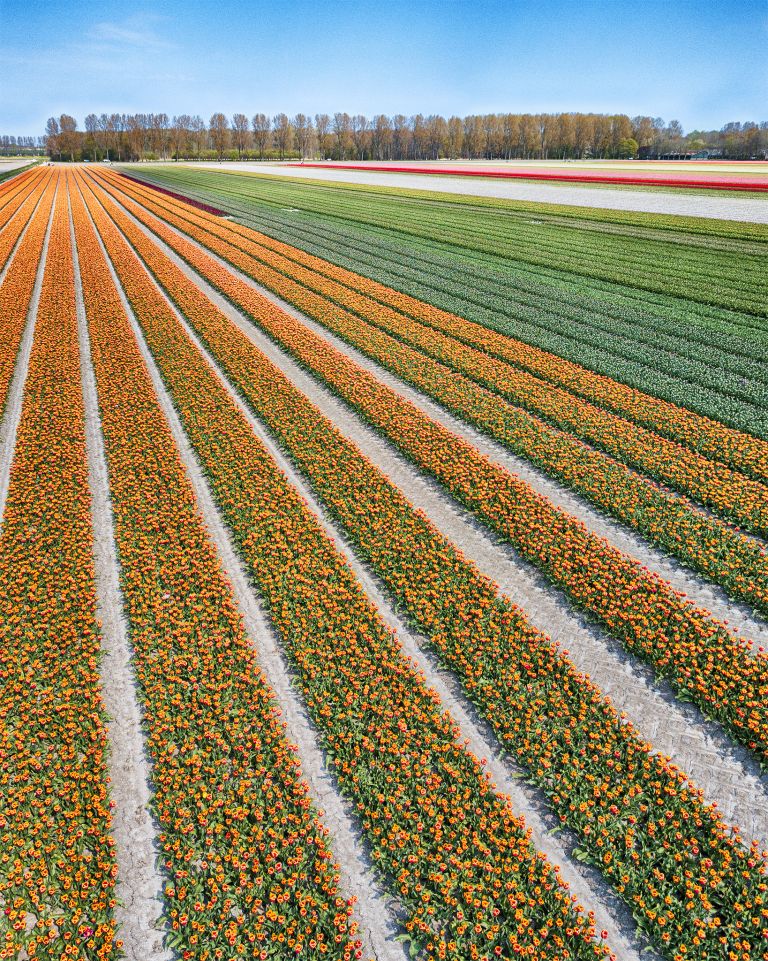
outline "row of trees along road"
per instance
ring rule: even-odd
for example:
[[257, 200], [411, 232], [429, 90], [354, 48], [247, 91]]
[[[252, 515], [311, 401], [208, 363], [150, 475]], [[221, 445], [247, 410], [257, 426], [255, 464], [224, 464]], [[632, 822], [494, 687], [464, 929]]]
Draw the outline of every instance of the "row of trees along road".
[[0, 157], [19, 156], [29, 156], [31, 157], [44, 155], [46, 146], [44, 137], [40, 136], [32, 136], [0, 135]]
[[265, 159], [307, 157], [341, 160], [435, 160], [441, 158], [540, 159], [647, 157], [687, 155], [708, 151], [729, 158], [768, 157], [768, 122], [729, 123], [718, 131], [692, 131], [686, 135], [678, 121], [664, 122], [661, 118], [575, 113], [543, 114], [491, 114], [462, 117], [378, 115], [373, 118], [345, 113], [306, 115], [233, 114], [231, 118], [217, 111], [207, 123], [200, 116], [157, 114], [88, 114], [82, 131], [73, 117], [65, 114], [47, 121], [45, 139], [49, 154], [59, 159], [210, 159]]

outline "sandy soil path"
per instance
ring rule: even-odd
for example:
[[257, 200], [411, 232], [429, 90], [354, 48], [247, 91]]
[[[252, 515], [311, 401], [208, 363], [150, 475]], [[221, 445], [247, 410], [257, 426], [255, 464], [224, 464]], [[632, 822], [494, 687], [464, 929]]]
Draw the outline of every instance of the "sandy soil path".
[[151, 814], [150, 760], [146, 750], [142, 728], [142, 714], [138, 702], [131, 650], [119, 584], [119, 564], [114, 536], [108, 472], [99, 416], [97, 387], [90, 354], [90, 342], [84, 306], [78, 256], [70, 212], [70, 228], [75, 266], [75, 281], [83, 392], [86, 417], [86, 435], [94, 533], [94, 555], [98, 615], [102, 624], [101, 636], [104, 656], [100, 666], [103, 701], [108, 717], [110, 793], [114, 802], [112, 832], [116, 844], [118, 905], [115, 912], [128, 961], [170, 961], [172, 952], [164, 947], [163, 896], [164, 878], [157, 865], [160, 854], [157, 826]]
[[34, 158], [27, 157], [25, 158], [17, 158], [12, 160], [0, 159], [0, 177], [3, 174], [26, 166], [33, 162]]
[[[423, 510], [447, 538], [457, 544], [482, 572], [496, 581], [507, 595], [522, 608], [535, 626], [564, 644], [579, 668], [589, 673], [620, 710], [625, 710], [640, 734], [677, 763], [703, 789], [708, 800], [717, 803], [725, 818], [741, 826], [745, 836], [768, 847], [768, 779], [743, 749], [735, 745], [694, 707], [678, 702], [668, 685], [656, 683], [652, 672], [625, 652], [620, 645], [574, 611], [565, 597], [557, 593], [539, 573], [482, 527], [434, 482], [418, 472], [384, 440], [261, 333], [155, 237], [156, 242], [207, 294], [345, 435], [402, 490], [414, 506]], [[250, 281], [253, 287], [317, 331], [384, 380], [433, 415], [442, 415], [441, 409], [391, 377], [298, 312]], [[563, 496], [563, 506], [592, 525], [601, 521], [610, 540], [622, 530], [547, 480], [543, 493]], [[652, 552], [642, 562], [657, 562], [664, 577], [669, 560]], [[446, 424], [475, 443], [478, 438], [450, 418]], [[375, 582], [356, 560], [356, 569], [367, 577], [366, 589]], [[694, 574], [672, 567], [671, 574], [695, 579]], [[722, 613], [733, 616], [733, 606], [722, 598]], [[630, 544], [642, 549], [643, 542], [629, 534]], [[698, 585], [701, 592], [715, 591], [707, 585]], [[514, 458], [507, 466], [516, 471]], [[541, 480], [534, 471], [533, 482]]]
[[396, 908], [376, 877], [362, 844], [360, 832], [350, 806], [338, 792], [335, 780], [317, 743], [315, 731], [266, 613], [250, 585], [249, 579], [216, 506], [202, 468], [191, 446], [132, 310], [110, 264], [111, 271], [153, 382], [161, 407], [169, 423], [207, 528], [233, 589], [233, 594], [267, 680], [274, 692], [288, 730], [288, 738], [297, 745], [302, 774], [309, 784], [312, 801], [324, 814], [323, 822], [330, 832], [328, 843], [341, 870], [340, 891], [346, 897], [357, 896], [354, 914], [366, 955], [381, 961], [402, 961], [407, 955], [403, 946], [393, 939], [400, 932], [395, 917]]

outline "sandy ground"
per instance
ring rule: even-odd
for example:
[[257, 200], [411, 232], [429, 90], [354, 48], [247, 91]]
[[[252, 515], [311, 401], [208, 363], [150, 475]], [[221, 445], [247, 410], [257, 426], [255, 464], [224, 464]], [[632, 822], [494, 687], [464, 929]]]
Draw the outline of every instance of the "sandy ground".
[[310, 168], [286, 164], [235, 162], [214, 163], [204, 162], [186, 165], [193, 168], [204, 167], [231, 172], [249, 171], [289, 178], [298, 177], [326, 181], [408, 188], [444, 193], [610, 209], [690, 216], [768, 224], [768, 197], [747, 198], [716, 195], [657, 193], [645, 188], [641, 190], [626, 190], [616, 187], [604, 188], [594, 185], [587, 187], [550, 183], [514, 181], [486, 181], [479, 178], [438, 177], [427, 175]]
[[115, 841], [118, 872], [116, 890], [118, 901], [115, 913], [127, 961], [170, 961], [172, 952], [164, 947], [163, 898], [164, 878], [157, 866], [161, 856], [157, 826], [151, 814], [150, 760], [146, 750], [127, 625], [123, 609], [119, 578], [119, 564], [114, 534], [107, 464], [100, 423], [96, 380], [90, 356], [90, 346], [73, 226], [70, 213], [70, 230], [75, 260], [75, 282], [89, 474], [94, 535], [94, 560], [97, 596], [97, 612], [102, 625], [101, 633], [103, 657], [100, 668], [103, 702], [108, 718], [110, 792], [114, 807], [111, 833]]
[[402, 961], [405, 956], [403, 947], [393, 939], [399, 931], [388, 905], [389, 898], [382, 889], [364, 852], [359, 831], [348, 805], [337, 791], [335, 781], [317, 744], [316, 735], [277, 639], [262, 606], [250, 585], [248, 576], [239, 559], [224, 523], [220, 516], [202, 469], [190, 444], [133, 312], [124, 299], [124, 304], [163, 410], [169, 423], [196, 496], [200, 510], [228, 578], [233, 587], [234, 597], [244, 621], [249, 637], [256, 648], [260, 665], [275, 696], [288, 729], [288, 738], [297, 745], [302, 774], [309, 784], [312, 801], [323, 813], [323, 822], [330, 832], [328, 841], [342, 872], [340, 889], [346, 897], [357, 896], [355, 912], [364, 946], [377, 961]]
[[[358, 559], [351, 545], [330, 518], [307, 484], [237, 394], [187, 323], [177, 313], [188, 333], [250, 423], [254, 431], [294, 486], [299, 490], [339, 550], [346, 558], [385, 622], [395, 631], [406, 654], [412, 657], [455, 720], [474, 755], [488, 759], [486, 770], [499, 790], [511, 798], [514, 812], [524, 815], [533, 832], [533, 843], [561, 867], [563, 877], [570, 882], [571, 892], [597, 913], [597, 925], [611, 931], [611, 943], [622, 949], [622, 958], [637, 959], [644, 944], [636, 941], [631, 920], [625, 906], [618, 902], [598, 873], [568, 858], [577, 838], [555, 838], [546, 833], [557, 824], [547, 810], [543, 798], [534, 790], [526, 790], [519, 780], [520, 770], [501, 752], [494, 736], [463, 696], [451, 674], [440, 667], [436, 658], [428, 653], [428, 641], [412, 632], [395, 611], [386, 597], [383, 587]], [[161, 242], [162, 249], [236, 322], [246, 330], [254, 330], [243, 318]], [[248, 595], [247, 578], [231, 575], [231, 560], [225, 564], [245, 610], [254, 604], [252, 597], [243, 604], [243, 589], [238, 589], [240, 580]], [[258, 654], [267, 667], [270, 682], [281, 697], [283, 685], [264, 660], [264, 647], [260, 645]], [[290, 373], [302, 389], [310, 378], [289, 361]], [[298, 736], [294, 723], [288, 722], [292, 737]], [[304, 738], [299, 730], [299, 749], [304, 750]], [[344, 864], [349, 857], [349, 852], [342, 850]], [[370, 915], [366, 910], [365, 919], [370, 926]], [[376, 957], [387, 956], [377, 950]], [[328, 813], [327, 800], [325, 796], [326, 818]], [[263, 636], [263, 629], [255, 637]]]
[[[534, 625], [566, 646], [578, 667], [589, 674], [620, 710], [625, 710], [639, 732], [692, 776], [710, 801], [717, 801], [724, 816], [740, 825], [746, 835], [768, 846], [768, 791], [765, 779], [744, 750], [736, 746], [694, 708], [677, 701], [670, 689], [655, 682], [652, 672], [623, 651], [620, 645], [575, 613], [566, 598], [558, 594], [535, 569], [487, 532], [434, 482], [424, 477], [388, 444], [253, 326], [160, 242], [160, 246], [197, 282], [216, 303], [349, 439], [454, 543], [523, 610]], [[644, 542], [496, 444], [472, 430], [303, 315], [228, 265], [229, 269], [269, 299], [310, 327], [398, 392], [531, 485], [622, 550], [634, 556], [698, 602], [740, 626], [747, 636], [768, 637], [765, 624], [751, 620], [746, 608], [739, 617], [732, 602], [716, 588], [648, 546]]]

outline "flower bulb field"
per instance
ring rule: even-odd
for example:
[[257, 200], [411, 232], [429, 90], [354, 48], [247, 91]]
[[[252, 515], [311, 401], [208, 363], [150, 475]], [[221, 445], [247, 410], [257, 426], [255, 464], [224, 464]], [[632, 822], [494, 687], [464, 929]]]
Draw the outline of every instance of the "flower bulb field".
[[61, 163], [22, 168], [0, 184], [0, 959], [251, 960], [350, 959], [767, 961], [768, 949], [768, 226], [759, 222], [564, 205], [351, 182], [180, 164]]

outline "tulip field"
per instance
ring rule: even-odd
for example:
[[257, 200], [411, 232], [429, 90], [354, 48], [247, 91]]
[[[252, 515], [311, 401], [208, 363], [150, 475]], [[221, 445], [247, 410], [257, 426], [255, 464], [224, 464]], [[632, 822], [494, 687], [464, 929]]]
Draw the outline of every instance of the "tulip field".
[[164, 167], [123, 170], [91, 163], [28, 167], [0, 185], [0, 959], [227, 959], [348, 959], [768, 961], [768, 485], [767, 230], [753, 224], [431, 198], [426, 194]]
[[726, 171], [710, 168], [702, 175], [697, 172], [663, 169], [663, 165], [652, 171], [583, 169], [571, 174], [567, 166], [546, 170], [537, 169], [533, 166], [515, 168], [513, 164], [501, 167], [487, 166], [474, 168], [466, 166], [453, 167], [448, 164], [433, 166], [421, 164], [404, 166], [395, 164], [309, 163], [302, 162], [302, 167], [327, 169], [366, 170], [446, 176], [478, 177], [500, 179], [524, 179], [579, 183], [634, 185], [695, 188], [715, 190], [738, 190], [761, 191], [768, 190], [768, 183], [765, 177], [759, 174], [736, 176], [726, 167]]

